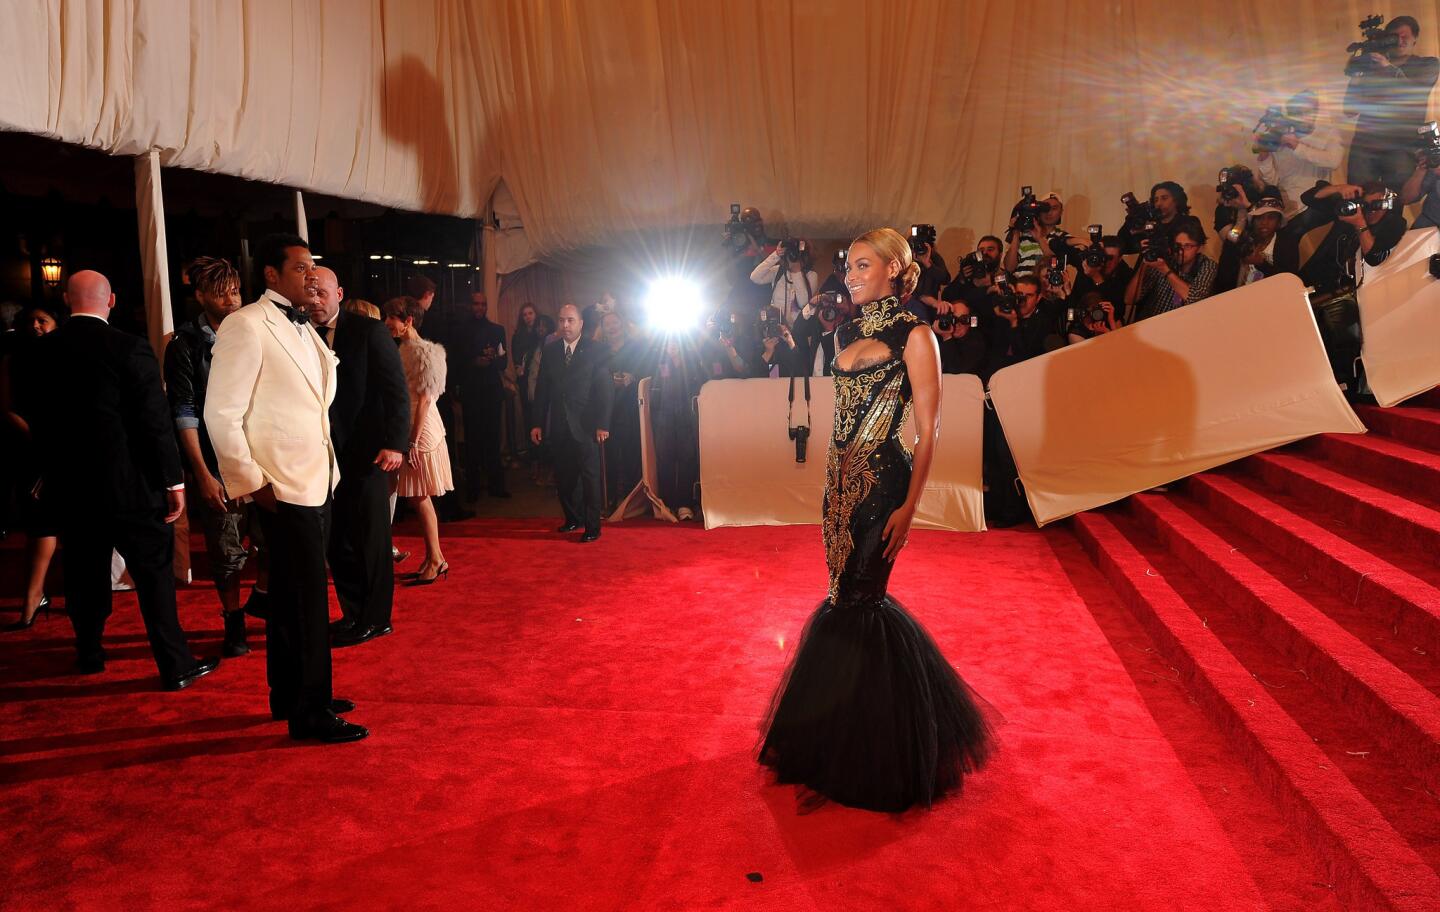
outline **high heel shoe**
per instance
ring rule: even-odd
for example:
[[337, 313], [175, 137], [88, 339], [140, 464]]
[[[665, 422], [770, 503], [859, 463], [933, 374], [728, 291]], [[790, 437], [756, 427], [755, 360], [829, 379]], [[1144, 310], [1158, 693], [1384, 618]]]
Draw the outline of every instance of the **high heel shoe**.
[[433, 576], [427, 578], [422, 576], [417, 575], [409, 584], [413, 586], [429, 585], [434, 583], [443, 578], [448, 578], [448, 573], [449, 567], [447, 562], [442, 561]]
[[43, 596], [28, 619], [24, 618], [0, 628], [5, 632], [19, 631], [31, 628], [42, 611], [48, 620], [50, 612], [50, 601], [48, 596]]

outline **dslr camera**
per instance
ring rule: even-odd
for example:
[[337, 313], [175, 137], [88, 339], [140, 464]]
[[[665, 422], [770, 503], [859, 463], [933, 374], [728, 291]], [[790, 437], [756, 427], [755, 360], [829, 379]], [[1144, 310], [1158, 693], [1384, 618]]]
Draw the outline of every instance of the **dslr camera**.
[[967, 280], [973, 280], [994, 270], [999, 265], [989, 260], [978, 249], [971, 254], [967, 256], [960, 262], [959, 267], [962, 276]]
[[[942, 331], [953, 331], [961, 322], [960, 318], [952, 313], [938, 316], [934, 324], [936, 329]], [[978, 326], [978, 317], [973, 314], [965, 320], [964, 324], [973, 329]]]
[[1337, 218], [1354, 215], [1361, 212], [1380, 212], [1393, 210], [1396, 206], [1397, 196], [1395, 192], [1387, 190], [1383, 198], [1376, 200], [1350, 199], [1334, 198], [1333, 215]]
[[840, 292], [826, 292], [821, 295], [822, 300], [817, 312], [818, 316], [822, 321], [832, 323], [838, 321], [840, 314], [839, 308], [844, 304], [844, 295]]
[[766, 307], [761, 310], [759, 327], [761, 338], [765, 340], [781, 338], [783, 325], [778, 310], [773, 307]]
[[786, 238], [779, 242], [777, 250], [786, 261], [793, 262], [798, 262], [803, 259], [808, 249], [808, 243], [802, 239]]
[[1018, 307], [1018, 299], [1008, 273], [1001, 271], [995, 275], [994, 286], [997, 290], [995, 309], [998, 313], [1009, 314], [1015, 312]]
[[1151, 262], [1169, 258], [1173, 252], [1173, 247], [1170, 236], [1156, 221], [1146, 221], [1140, 236], [1144, 242], [1141, 256], [1144, 261]]
[[788, 428], [789, 439], [795, 442], [796, 463], [806, 463], [808, 438], [811, 430], [806, 424]]
[[1058, 288], [1063, 287], [1066, 278], [1063, 265], [1057, 256], [1050, 256], [1044, 271], [1044, 278], [1048, 286], [1052, 288]]
[[1440, 124], [1432, 121], [1417, 129], [1419, 140], [1419, 149], [1416, 157], [1424, 161], [1427, 168], [1435, 168], [1440, 167]]
[[1281, 147], [1284, 136], [1305, 131], [1305, 125], [1301, 122], [1290, 118], [1280, 106], [1269, 106], [1252, 131], [1259, 137], [1252, 146], [1252, 153], [1273, 152]]
[[1121, 196], [1121, 201], [1126, 210], [1125, 223], [1132, 231], [1136, 231], [1146, 222], [1156, 218], [1156, 214], [1148, 202], [1142, 204], [1131, 191]]
[[1015, 227], [1021, 231], [1032, 231], [1035, 227], [1037, 217], [1048, 212], [1050, 208], [1050, 202], [1037, 200], [1031, 186], [1021, 186], [1021, 199], [1014, 208], [1014, 213], [1016, 218]]
[[930, 224], [911, 224], [909, 243], [913, 254], [917, 259], [926, 254], [927, 244], [932, 250], [938, 236], [935, 226]]
[[730, 218], [722, 227], [723, 236], [722, 244], [728, 248], [735, 251], [743, 250], [748, 244], [748, 236], [745, 225], [741, 218], [742, 206], [738, 203], [731, 203], [730, 208]]
[[1347, 50], [1351, 55], [1345, 67], [1345, 76], [1352, 77], [1368, 73], [1375, 68], [1367, 55], [1375, 53], [1387, 56], [1399, 46], [1399, 37], [1382, 29], [1383, 16], [1377, 14], [1369, 17], [1360, 22], [1358, 26], [1362, 34], [1362, 40], [1348, 45]]
[[1239, 199], [1241, 189], [1252, 189], [1254, 184], [1254, 174], [1250, 169], [1243, 167], [1221, 168], [1217, 179], [1216, 192], [1227, 202], [1232, 202]]
[[1087, 227], [1087, 233], [1090, 242], [1088, 247], [1084, 250], [1082, 255], [1084, 265], [1090, 268], [1100, 269], [1109, 261], [1109, 256], [1106, 252], [1103, 241], [1103, 226], [1099, 224], [1092, 224]]

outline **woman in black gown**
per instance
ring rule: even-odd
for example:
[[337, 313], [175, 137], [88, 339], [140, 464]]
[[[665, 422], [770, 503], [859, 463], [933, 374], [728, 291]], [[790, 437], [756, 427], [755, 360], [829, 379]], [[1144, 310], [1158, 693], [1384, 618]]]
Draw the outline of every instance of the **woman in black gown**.
[[[992, 746], [990, 731], [974, 697], [920, 624], [885, 590], [894, 560], [905, 544], [928, 475], [938, 433], [940, 375], [938, 343], [932, 331], [902, 306], [900, 299], [913, 292], [919, 271], [905, 238], [884, 227], [861, 236], [850, 246], [846, 284], [860, 315], [838, 329], [833, 367], [835, 396], [834, 428], [828, 450], [822, 529], [830, 582], [828, 595], [808, 621], [767, 717], [759, 761], [775, 771], [777, 782], [801, 785], [808, 804], [829, 799], [852, 807], [895, 812], [926, 804], [961, 786], [963, 776], [981, 767]], [[913, 406], [919, 438], [912, 452], [902, 431]]]

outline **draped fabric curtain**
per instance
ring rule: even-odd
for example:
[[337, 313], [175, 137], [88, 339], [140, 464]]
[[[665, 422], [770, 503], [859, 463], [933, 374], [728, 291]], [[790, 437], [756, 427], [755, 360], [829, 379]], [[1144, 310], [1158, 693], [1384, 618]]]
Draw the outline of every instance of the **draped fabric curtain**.
[[[361, 0], [2, 0], [7, 28], [0, 32], [0, 125], [128, 155], [158, 148], [163, 165], [216, 171], [405, 208], [461, 215], [484, 215], [499, 181], [507, 184], [534, 256], [549, 257], [659, 228], [721, 222], [732, 200], [759, 207], [773, 226], [817, 237], [845, 237], [878, 224], [935, 223], [945, 252], [966, 249], [975, 237], [1002, 225], [1022, 183], [1066, 197], [1066, 225], [1119, 224], [1119, 195], [1171, 178], [1189, 187], [1198, 210], [1209, 206], [1216, 168], [1249, 157], [1249, 129], [1265, 106], [1306, 88], [1319, 91], [1328, 116], [1340, 112], [1344, 50], [1370, 6], [1342, 0], [1257, 4], [1240, 0], [1197, 0], [1181, 5], [1141, 0], [1003, 2], [996, 0]], [[1420, 19], [1420, 53], [1434, 54], [1440, 29], [1440, 1], [1426, 0], [1401, 11]]]

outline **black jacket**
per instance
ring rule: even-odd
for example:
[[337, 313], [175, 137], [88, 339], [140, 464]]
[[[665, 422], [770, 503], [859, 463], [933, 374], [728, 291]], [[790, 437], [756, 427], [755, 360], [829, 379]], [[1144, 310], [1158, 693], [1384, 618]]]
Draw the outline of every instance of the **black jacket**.
[[582, 442], [592, 440], [597, 429], [609, 430], [614, 388], [609, 368], [609, 354], [605, 347], [582, 336], [578, 341], [570, 365], [565, 365], [564, 339], [557, 338], [546, 344], [542, 351], [532, 417], [533, 425], [542, 428], [546, 436], [557, 436], [564, 430], [574, 439]]
[[831, 364], [835, 354], [835, 336], [833, 330], [826, 332], [818, 317], [813, 315], [808, 318], [798, 317], [792, 327], [792, 334], [797, 346], [794, 357], [796, 362], [796, 376], [802, 376], [813, 373], [817, 346], [823, 351], [822, 377], [832, 375]]
[[44, 379], [34, 431], [43, 458], [43, 487], [61, 510], [77, 519], [97, 513], [138, 513], [163, 508], [166, 489], [182, 483], [183, 475], [171, 412], [162, 387], [159, 364], [145, 339], [127, 334], [96, 318], [78, 315], [40, 341]]
[[[1360, 243], [1357, 229], [1345, 223], [1333, 220], [1331, 207], [1322, 200], [1317, 204], [1314, 194], [1330, 184], [1320, 180], [1315, 187], [1301, 195], [1301, 201], [1307, 208], [1298, 214], [1282, 229], [1282, 233], [1291, 235], [1297, 247], [1304, 235], [1314, 229], [1333, 222], [1328, 232], [1299, 272], [1302, 281], [1324, 294], [1353, 284], [1353, 263]], [[1399, 208], [1387, 213], [1383, 219], [1370, 228], [1374, 239], [1371, 251], [1363, 257], [1370, 266], [1379, 266], [1406, 233], [1407, 223]]]
[[[1283, 273], [1300, 274], [1300, 241], [1303, 235], [1283, 230], [1276, 233], [1272, 254], [1273, 262], [1260, 264], [1256, 267], [1265, 278]], [[1217, 267], [1217, 277], [1212, 289], [1212, 295], [1230, 291], [1238, 286], [1241, 262], [1239, 246], [1225, 235]]]
[[338, 360], [335, 397], [329, 409], [331, 436], [342, 478], [353, 478], [378, 469], [373, 461], [381, 449], [406, 451], [411, 418], [409, 395], [397, 346], [383, 323], [363, 315], [342, 311], [337, 318], [332, 346]]
[[178, 327], [165, 349], [164, 360], [165, 387], [177, 433], [184, 426], [194, 426], [198, 433], [202, 457], [211, 475], [219, 478], [219, 472], [213, 448], [204, 424], [205, 393], [208, 383], [214, 339], [213, 333], [207, 335], [199, 321], [207, 319], [202, 313], [198, 318], [187, 322]]

